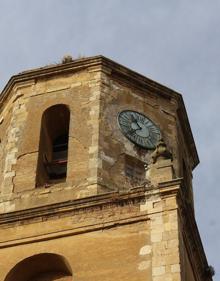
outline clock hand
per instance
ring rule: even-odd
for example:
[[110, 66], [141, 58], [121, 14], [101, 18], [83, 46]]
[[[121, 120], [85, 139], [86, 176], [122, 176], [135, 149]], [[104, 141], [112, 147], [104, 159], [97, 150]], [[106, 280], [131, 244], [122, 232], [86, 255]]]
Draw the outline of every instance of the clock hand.
[[137, 121], [136, 123], [139, 128], [136, 130], [141, 130], [142, 128], [138, 123]]
[[132, 129], [128, 131], [127, 132], [127, 133], [132, 135], [138, 130], [139, 130], [139, 128], [137, 129]]
[[139, 128], [135, 130], [140, 130], [143, 128], [138, 124], [138, 120], [132, 115], [131, 114], [132, 123], [135, 123]]

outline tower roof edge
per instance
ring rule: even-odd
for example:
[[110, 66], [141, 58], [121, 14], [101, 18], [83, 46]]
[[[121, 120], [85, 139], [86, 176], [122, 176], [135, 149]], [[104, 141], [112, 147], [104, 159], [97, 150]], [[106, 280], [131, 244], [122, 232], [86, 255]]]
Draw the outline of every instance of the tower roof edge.
[[168, 99], [175, 99], [177, 103], [178, 107], [178, 115], [182, 125], [183, 131], [185, 135], [189, 151], [192, 157], [193, 167], [194, 168], [198, 165], [199, 159], [195, 143], [190, 125], [184, 103], [183, 98], [181, 94], [153, 80], [152, 80], [141, 74], [132, 70], [131, 69], [112, 60], [106, 57], [101, 55], [89, 57], [74, 59], [69, 62], [49, 65], [24, 71], [12, 76], [4, 88], [0, 95], [0, 108], [6, 100], [13, 87], [18, 83], [26, 82], [37, 79], [51, 77], [57, 75], [61, 75], [65, 73], [69, 73], [78, 71], [83, 69], [100, 66], [100, 69], [108, 69], [111, 76], [116, 77], [116, 76], [133, 84], [143, 89], [147, 89], [158, 95], [162, 96]]

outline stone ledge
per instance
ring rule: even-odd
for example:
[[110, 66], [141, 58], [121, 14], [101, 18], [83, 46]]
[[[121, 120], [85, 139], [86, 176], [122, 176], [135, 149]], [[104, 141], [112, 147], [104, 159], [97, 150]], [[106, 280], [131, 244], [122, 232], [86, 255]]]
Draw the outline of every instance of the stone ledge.
[[[132, 205], [139, 204], [144, 201], [153, 196], [161, 196], [161, 198], [165, 197], [174, 196], [178, 193], [179, 187], [177, 186], [180, 180], [174, 180], [163, 184], [158, 188], [151, 187], [147, 186], [136, 187], [129, 190], [125, 192], [120, 192], [116, 191], [103, 194], [95, 195], [83, 198], [70, 200], [62, 202], [50, 204], [32, 208], [4, 213], [0, 214], [0, 225], [8, 225], [21, 223], [26, 221], [35, 220], [40, 217], [53, 217], [57, 215], [64, 216], [68, 216], [68, 214], [75, 212], [85, 212], [89, 210], [111, 206], [116, 205], [114, 206], [126, 205], [132, 203]], [[149, 210], [148, 215], [152, 213], [157, 212], [156, 210], [152, 211]]]
[[69, 213], [69, 212], [92, 208], [100, 208], [106, 205], [113, 205], [115, 204], [120, 205], [121, 203], [125, 204], [126, 201], [133, 201], [137, 200], [139, 202], [145, 198], [146, 187], [138, 187], [132, 189], [128, 192], [124, 193], [116, 192], [109, 192], [111, 193], [97, 195], [58, 203], [22, 210], [6, 213], [0, 214], [0, 225], [15, 223], [21, 221], [32, 219], [42, 216], [48, 216], [55, 215], [59, 213]]

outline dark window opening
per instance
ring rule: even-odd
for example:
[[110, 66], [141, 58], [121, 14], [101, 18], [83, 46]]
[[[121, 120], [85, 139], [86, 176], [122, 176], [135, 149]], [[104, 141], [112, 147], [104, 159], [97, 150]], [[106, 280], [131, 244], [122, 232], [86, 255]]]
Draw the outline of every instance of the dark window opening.
[[55, 139], [52, 146], [53, 146], [52, 159], [50, 163], [47, 159], [46, 163], [45, 163], [48, 174], [50, 180], [57, 179], [61, 179], [66, 178], [67, 167], [67, 163], [68, 143], [68, 135], [62, 135]]
[[70, 116], [69, 109], [64, 105], [56, 105], [47, 109], [44, 113], [42, 117], [39, 150], [38, 162], [37, 173], [36, 186], [47, 186], [54, 183], [61, 182], [66, 180], [67, 173], [68, 151], [69, 122]]
[[74, 280], [72, 278], [72, 270], [68, 262], [65, 257], [56, 254], [46, 253], [42, 253], [27, 258], [21, 261], [12, 268], [7, 275], [4, 281], [53, 281], [57, 280], [68, 281]]

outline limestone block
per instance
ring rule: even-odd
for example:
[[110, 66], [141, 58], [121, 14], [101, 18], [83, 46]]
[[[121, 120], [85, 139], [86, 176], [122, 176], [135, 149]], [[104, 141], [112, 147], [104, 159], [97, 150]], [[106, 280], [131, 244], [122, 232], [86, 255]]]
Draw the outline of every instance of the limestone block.
[[161, 266], [157, 267], [153, 267], [152, 270], [152, 275], [155, 276], [163, 275], [165, 272], [165, 266]]

